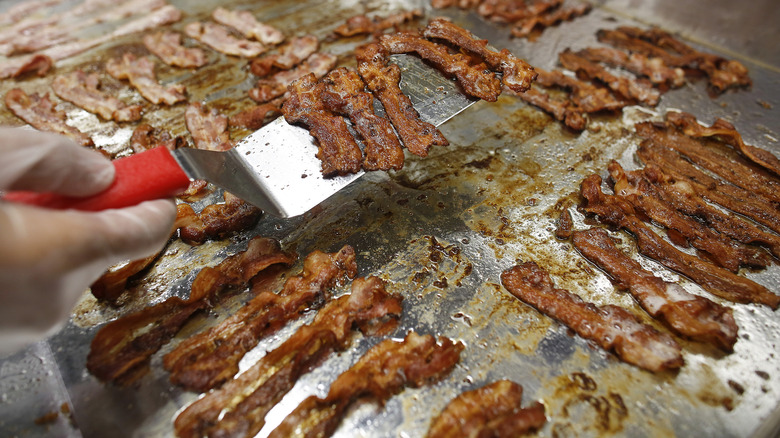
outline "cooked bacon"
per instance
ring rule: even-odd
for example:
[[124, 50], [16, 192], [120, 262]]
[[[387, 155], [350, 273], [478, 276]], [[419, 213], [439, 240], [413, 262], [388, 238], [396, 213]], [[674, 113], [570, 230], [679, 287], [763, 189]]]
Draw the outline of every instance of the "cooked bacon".
[[431, 64], [448, 77], [455, 77], [465, 94], [491, 102], [496, 101], [501, 91], [500, 79], [483, 64], [474, 65], [471, 58], [461, 53], [452, 54], [448, 51], [447, 47], [427, 40], [419, 34], [413, 33], [382, 34], [379, 38], [379, 43], [391, 54], [398, 54], [415, 53]]
[[627, 175], [619, 164], [613, 160], [608, 164], [608, 169], [614, 183], [614, 190], [615, 194], [624, 198], [639, 212], [661, 225], [680, 234], [686, 243], [707, 254], [707, 258], [720, 266], [733, 272], [738, 272], [740, 266], [748, 266], [756, 268], [762, 268], [768, 266], [772, 261], [770, 255], [759, 248], [738, 243], [706, 227], [702, 227], [700, 223], [691, 218], [680, 213], [670, 204], [666, 203], [662, 195], [651, 182], [645, 179], [641, 171], [632, 172]]
[[512, 22], [515, 26], [511, 30], [511, 34], [516, 37], [529, 37], [535, 29], [541, 28], [542, 29], [552, 26], [564, 21], [570, 21], [576, 18], [587, 14], [592, 8], [589, 3], [580, 3], [566, 7], [560, 7], [553, 10], [547, 10], [539, 14]]
[[690, 339], [711, 344], [727, 352], [731, 352], [736, 341], [738, 329], [730, 309], [703, 297], [690, 294], [678, 284], [665, 281], [642, 268], [640, 264], [620, 251], [604, 230], [595, 228], [584, 231], [574, 231], [572, 243], [582, 255], [605, 271], [621, 289], [628, 289], [631, 294], [650, 315], [663, 321], [675, 332]]
[[406, 11], [384, 17], [377, 16], [372, 18], [362, 14], [351, 17], [346, 22], [335, 29], [334, 33], [339, 36], [344, 37], [349, 37], [357, 35], [376, 34], [392, 27], [398, 28], [403, 23], [422, 17], [423, 13], [421, 9], [415, 9], [410, 11]]
[[456, 6], [462, 9], [469, 9], [477, 6], [480, 2], [480, 0], [431, 0], [431, 6], [438, 9]]
[[[402, 311], [402, 296], [386, 293], [383, 281], [376, 277], [356, 279], [352, 286], [352, 293], [329, 302], [318, 312], [313, 322], [300, 328], [280, 346], [269, 352], [255, 364], [236, 378], [187, 407], [174, 421], [176, 435], [181, 438], [208, 436], [255, 436], [265, 424], [265, 416], [293, 386], [299, 377], [316, 366], [334, 351], [343, 351], [352, 341], [353, 327], [358, 327], [367, 335], [383, 334], [394, 326]], [[377, 325], [382, 328], [378, 331], [371, 325]]]
[[359, 73], [372, 93], [380, 100], [388, 117], [391, 121], [407, 149], [412, 153], [422, 157], [427, 156], [429, 150], [432, 145], [448, 145], [448, 142], [435, 126], [420, 119], [410, 100], [401, 90], [399, 85], [401, 77], [400, 68], [395, 64], [389, 63], [389, 55], [381, 45], [374, 43], [356, 49], [356, 55]]
[[251, 12], [247, 11], [243, 11], [229, 10], [222, 7], [218, 7], [212, 13], [212, 18], [219, 23], [237, 30], [247, 38], [253, 39], [267, 45], [275, 45], [281, 43], [285, 38], [283, 33], [272, 26], [259, 22]]
[[774, 294], [765, 287], [753, 281], [730, 272], [707, 261], [683, 252], [668, 243], [638, 218], [632, 206], [625, 200], [615, 196], [606, 194], [601, 191], [601, 176], [591, 175], [581, 183], [581, 193], [585, 201], [583, 208], [587, 213], [597, 215], [602, 222], [625, 229], [633, 234], [637, 240], [637, 245], [640, 252], [665, 266], [690, 278], [711, 293], [722, 298], [739, 303], [757, 303], [764, 304], [774, 309], [780, 304], [780, 296]]
[[260, 103], [266, 102], [283, 95], [288, 91], [288, 87], [295, 81], [300, 78], [309, 74], [313, 74], [315, 78], [321, 78], [336, 65], [337, 59], [335, 55], [317, 52], [311, 55], [294, 69], [279, 71], [269, 78], [259, 80], [256, 87], [249, 90], [250, 98]]
[[350, 369], [340, 375], [331, 385], [326, 398], [312, 396], [304, 400], [269, 436], [273, 438], [289, 437], [294, 434], [302, 436], [330, 436], [339, 424], [350, 406], [362, 399], [369, 399], [382, 404], [394, 394], [400, 392], [405, 386], [418, 387], [438, 380], [450, 372], [459, 360], [463, 345], [442, 337], [439, 342], [431, 335], [419, 335], [412, 331], [408, 333], [402, 342], [389, 339], [378, 344], [365, 353]]
[[145, 31], [156, 28], [179, 21], [182, 16], [181, 11], [172, 5], [167, 5], [153, 11], [146, 15], [126, 23], [122, 25], [109, 34], [105, 40], [101, 40], [100, 43], [126, 35]]
[[325, 107], [332, 112], [349, 117], [365, 144], [363, 168], [367, 170], [399, 170], [403, 167], [404, 159], [404, 153], [392, 125], [387, 119], [377, 116], [373, 109], [373, 96], [364, 91], [365, 85], [359, 75], [354, 71], [341, 67], [330, 72], [323, 80], [325, 86], [322, 97]]
[[324, 176], [341, 175], [358, 172], [363, 161], [363, 155], [353, 136], [350, 132], [344, 119], [332, 113], [326, 109], [323, 100], [323, 95], [326, 85], [322, 82], [317, 82], [314, 74], [310, 73], [294, 82], [290, 87], [290, 95], [283, 105], [282, 110], [287, 122], [292, 124], [300, 123], [306, 126], [319, 143], [317, 156], [322, 162], [321, 169]]
[[651, 106], [656, 106], [660, 97], [660, 92], [652, 87], [650, 81], [639, 79], [630, 79], [627, 77], [614, 75], [598, 64], [590, 61], [584, 57], [577, 54], [569, 49], [566, 49], [559, 53], [559, 59], [563, 67], [583, 75], [591, 79], [597, 79], [606, 85], [612, 90], [625, 99], [638, 101]]
[[613, 305], [597, 306], [583, 300], [575, 294], [565, 290], [555, 288], [549, 274], [534, 262], [527, 262], [508, 269], [501, 274], [501, 281], [504, 287], [519, 299], [562, 323], [584, 338], [593, 341], [606, 350], [613, 350], [621, 360], [653, 372], [679, 368], [684, 364], [680, 347], [669, 335], [659, 332], [650, 326], [642, 323], [632, 314], [624, 308]]
[[38, 130], [58, 133], [69, 137], [78, 143], [84, 146], [93, 146], [94, 144], [91, 138], [76, 128], [66, 123], [66, 112], [56, 109], [55, 104], [49, 98], [48, 94], [41, 96], [36, 93], [29, 95], [19, 88], [13, 88], [7, 92], [4, 99], [7, 107], [17, 116]]
[[548, 94], [535, 87], [531, 87], [530, 89], [522, 93], [515, 93], [510, 90], [511, 93], [524, 101], [541, 109], [553, 116], [556, 120], [561, 121], [568, 127], [576, 131], [581, 131], [586, 128], [587, 122], [584, 111], [572, 102], [568, 100], [553, 98]]
[[225, 202], [220, 204], [212, 204], [205, 207], [200, 213], [196, 213], [189, 204], [183, 203], [177, 205], [177, 219], [176, 226], [179, 231], [180, 238], [185, 242], [191, 245], [199, 245], [210, 239], [223, 238], [230, 234], [247, 229], [256, 225], [262, 213], [260, 209], [227, 192], [223, 194]]
[[248, 128], [246, 129], [256, 130], [262, 127], [265, 123], [266, 117], [270, 114], [276, 114], [281, 112], [281, 101], [276, 100], [270, 102], [250, 107], [232, 116], [228, 120], [228, 126]]
[[182, 46], [182, 38], [180, 33], [168, 31], [166, 32], [157, 32], [152, 34], [148, 34], [143, 37], [143, 42], [146, 48], [168, 65], [186, 68], [196, 68], [207, 64], [208, 60], [204, 51], [199, 48], [190, 48]]
[[188, 36], [206, 45], [219, 52], [229, 55], [247, 58], [253, 58], [263, 53], [267, 50], [266, 46], [259, 42], [242, 39], [232, 36], [228, 28], [220, 24], [208, 22], [192, 22], [185, 26], [184, 33]]
[[170, 150], [176, 149], [185, 145], [186, 141], [180, 136], [172, 137], [169, 132], [154, 127], [146, 123], [141, 123], [136, 128], [130, 138], [130, 146], [134, 153], [139, 153], [158, 146], [164, 146]]
[[707, 127], [699, 124], [695, 117], [691, 113], [669, 111], [666, 115], [666, 120], [689, 136], [702, 138], [711, 137], [728, 144], [733, 147], [744, 156], [753, 162], [772, 172], [777, 176], [780, 176], [780, 160], [769, 151], [749, 145], [745, 144], [741, 136], [734, 126], [725, 120], [719, 118], [715, 120], [711, 126]]
[[444, 18], [432, 19], [423, 31], [423, 35], [428, 38], [435, 38], [444, 40], [479, 57], [494, 71], [502, 71], [502, 81], [505, 86], [518, 93], [522, 93], [529, 89], [537, 75], [532, 66], [523, 60], [515, 57], [507, 48], [497, 52], [487, 47], [487, 40], [478, 39], [466, 30]]
[[296, 257], [281, 250], [278, 241], [258, 236], [249, 242], [247, 250], [227, 258], [217, 266], [203, 268], [192, 283], [190, 297], [186, 299], [172, 297], [163, 302], [120, 318], [107, 324], [100, 329], [92, 341], [87, 359], [87, 369], [100, 380], [126, 384], [132, 383], [146, 373], [152, 355], [171, 339], [192, 316], [198, 312], [212, 307], [231, 289], [235, 290], [245, 286], [251, 279], [270, 266], [278, 264], [290, 265]]
[[52, 88], [56, 95], [106, 120], [113, 120], [117, 122], [132, 122], [141, 119], [143, 107], [139, 105], [126, 105], [118, 99], [101, 91], [99, 77], [97, 73], [88, 74], [80, 70], [76, 70], [68, 74], [57, 76], [52, 82]]
[[50, 56], [39, 54], [35, 54], [27, 56], [14, 58], [10, 60], [6, 60], [0, 68], [0, 79], [21, 77], [31, 73], [41, 77], [45, 76], [52, 67], [54, 62]]
[[558, 70], [548, 71], [536, 67], [535, 70], [538, 74], [536, 81], [539, 85], [550, 88], [555, 87], [565, 89], [569, 91], [569, 99], [579, 108], [587, 113], [592, 113], [604, 111], [615, 111], [621, 109], [629, 104], [626, 100], [618, 98], [611, 93], [609, 89], [603, 87], [599, 87], [588, 82], [582, 81], [567, 75]]
[[108, 302], [116, 302], [126, 288], [127, 284], [132, 278], [152, 265], [153, 262], [161, 255], [157, 253], [145, 258], [131, 261], [112, 267], [99, 278], [90, 286], [90, 290], [93, 296], [101, 301]]
[[627, 70], [635, 74], [647, 77], [653, 84], [670, 86], [676, 88], [684, 85], [685, 79], [685, 72], [679, 67], [674, 68], [666, 65], [662, 58], [654, 57], [650, 57], [640, 53], [630, 53], [610, 47], [591, 47], [576, 52], [576, 54], [593, 62], [601, 62], [613, 67], [619, 67]]
[[504, 0], [485, 0], [476, 2], [477, 12], [482, 16], [488, 18], [494, 22], [511, 23], [537, 16], [546, 12], [557, 8], [563, 4], [563, 0], [546, 0], [526, 1]]
[[276, 70], [288, 70], [299, 64], [304, 60], [316, 52], [319, 48], [319, 41], [315, 35], [305, 35], [301, 37], [293, 37], [284, 46], [280, 47], [277, 53], [269, 54], [259, 58], [253, 59], [250, 64], [250, 71], [255, 75], [259, 77], [264, 77], [270, 74]]
[[500, 380], [479, 388], [462, 393], [452, 400], [434, 420], [426, 436], [430, 438], [469, 437], [485, 437], [508, 438], [516, 437], [541, 428], [546, 422], [544, 405], [537, 402], [526, 408], [521, 408], [523, 389], [521, 385], [509, 380]]
[[225, 151], [233, 148], [234, 145], [230, 138], [228, 127], [228, 118], [221, 114], [215, 109], [210, 109], [199, 102], [190, 102], [185, 111], [185, 124], [193, 139], [194, 145], [197, 149], [217, 151]]
[[175, 85], [163, 86], [158, 82], [154, 72], [154, 62], [148, 57], [137, 58], [133, 53], [126, 53], [120, 58], [113, 58], [107, 62], [105, 67], [107, 72], [113, 77], [119, 80], [127, 79], [133, 87], [135, 87], [144, 98], [155, 104], [162, 104], [171, 105], [186, 100], [184, 85]]
[[746, 190], [754, 193], [772, 202], [780, 202], [780, 179], [767, 171], [742, 157], [733, 150], [714, 140], [694, 138], [688, 136], [673, 127], [656, 126], [648, 122], [644, 122], [636, 125], [637, 134], [644, 139], [650, 139], [687, 157], [691, 162], [712, 172], [727, 181]]
[[0, 15], [0, 24], [7, 25], [18, 21], [35, 13], [35, 12], [45, 8], [59, 4], [63, 0], [32, 0], [20, 3], [19, 3], [12, 6]]
[[269, 291], [262, 290], [240, 310], [218, 325], [185, 340], [163, 358], [164, 368], [171, 372], [170, 381], [187, 389], [202, 392], [220, 386], [237, 373], [239, 360], [264, 337], [276, 331], [286, 323], [299, 317], [307, 309], [321, 302], [329, 289], [347, 278], [352, 278], [356, 275], [355, 254], [353, 247], [345, 246], [338, 252], [330, 254], [314, 251], [306, 257], [302, 273], [288, 279], [278, 295]]

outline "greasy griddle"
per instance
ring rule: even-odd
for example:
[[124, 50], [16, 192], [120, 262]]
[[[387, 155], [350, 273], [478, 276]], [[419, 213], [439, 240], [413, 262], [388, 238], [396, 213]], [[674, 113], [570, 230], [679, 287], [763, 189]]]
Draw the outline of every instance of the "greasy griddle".
[[[136, 387], [123, 389], [97, 382], [83, 367], [92, 337], [104, 322], [174, 295], [185, 296], [197, 271], [243, 249], [249, 238], [257, 234], [280, 239], [284, 247], [304, 255], [315, 249], [332, 251], [347, 243], [356, 247], [360, 276], [377, 275], [389, 281], [388, 291], [405, 295], [403, 315], [396, 339], [409, 330], [451, 337], [466, 343], [461, 362], [439, 385], [404, 391], [381, 408], [371, 404], [360, 405], [348, 415], [335, 436], [422, 436], [433, 416], [460, 392], [506, 377], [524, 386], [524, 401], [543, 400], [549, 420], [540, 436], [768, 436], [779, 422], [780, 360], [774, 352], [780, 340], [777, 315], [763, 306], [731, 305], [741, 333], [733, 354], [727, 356], [707, 347], [682, 341], [686, 364], [679, 373], [653, 374], [623, 363], [511, 296], [499, 283], [499, 273], [518, 262], [533, 260], [549, 270], [556, 283], [597, 304], [618, 303], [651, 322], [627, 294], [617, 293], [605, 275], [579, 256], [570, 244], [552, 235], [562, 208], [573, 212], [577, 229], [592, 224], [576, 211], [579, 182], [594, 171], [604, 175], [608, 160], [617, 158], [628, 170], [637, 167], [633, 154], [638, 142], [631, 125], [671, 107], [689, 111], [709, 125], [716, 116], [732, 120], [747, 142], [780, 153], [778, 68], [743, 58], [754, 81], [753, 89], [730, 92], [711, 100], [701, 79], [664, 95], [656, 111], [630, 107], [620, 116], [597, 116], [583, 134], [572, 133], [540, 111], [506, 95], [495, 103], [480, 102], [441, 128], [452, 145], [434, 148], [426, 160], [409, 156], [401, 172], [369, 174], [305, 216], [287, 221], [264, 216], [253, 230], [194, 248], [173, 240], [160, 261], [132, 290], [122, 308], [105, 307], [86, 294], [68, 325], [50, 339], [0, 362], [0, 429], [3, 435], [172, 436], [172, 419], [181, 408], [199, 396], [169, 385], [160, 358], [182, 339], [225, 318], [249, 297], [241, 296], [188, 324], [177, 337], [153, 357], [152, 370]], [[224, 7], [249, 7], [260, 19], [281, 28], [285, 34], [311, 32], [323, 38], [356, 11], [383, 14], [424, 5], [428, 16], [446, 15], [497, 47], [506, 47], [535, 66], [553, 70], [559, 51], [597, 45], [595, 31], [627, 24], [646, 26], [611, 8], [600, 6], [587, 16], [545, 31], [536, 42], [509, 39], [509, 27], [487, 24], [471, 12], [430, 10], [427, 2], [407, 1], [331, 2], [219, 2]], [[186, 84], [190, 101], [201, 101], [229, 115], [252, 104], [245, 92], [255, 82], [242, 62], [208, 50], [211, 64], [194, 73], [157, 64], [160, 80]], [[325, 395], [330, 382], [380, 339], [359, 338], [349, 349], [301, 378], [293, 390], [269, 415], [263, 437], [308, 394]], [[99, 147], [122, 156], [134, 126], [105, 123], [65, 102], [70, 122], [92, 135]], [[77, 67], [102, 71], [102, 62], [127, 50], [144, 55], [139, 35], [124, 38], [61, 63], [55, 74]], [[183, 105], [149, 111], [144, 120], [184, 136]], [[310, 314], [259, 344], [241, 363], [242, 371], [314, 316]], [[206, 18], [217, 2], [171, 1], [185, 12], [185, 19], [171, 27], [178, 30], [190, 21]], [[53, 73], [44, 78], [0, 81], [0, 94], [17, 85], [28, 91], [47, 91]], [[354, 38], [323, 47], [342, 56], [342, 65], [353, 65], [352, 49], [364, 39]], [[780, 291], [780, 269], [775, 265], [764, 272], [747, 274], [776, 292]], [[105, 85], [127, 103], [146, 103], [127, 86], [108, 78]], [[33, 419], [59, 410], [62, 403], [69, 404], [76, 427], [63, 415], [46, 426], [33, 425]], [[671, 280], [680, 277], [639, 256], [644, 265]], [[4, 107], [0, 112], [2, 123], [21, 125]], [[622, 233], [612, 233], [635, 255], [632, 240]], [[703, 293], [695, 284], [681, 280], [687, 291]], [[695, 41], [691, 44], [708, 51], [718, 50]], [[246, 135], [247, 131], [232, 131], [234, 140]], [[218, 200], [218, 192], [197, 206]]]

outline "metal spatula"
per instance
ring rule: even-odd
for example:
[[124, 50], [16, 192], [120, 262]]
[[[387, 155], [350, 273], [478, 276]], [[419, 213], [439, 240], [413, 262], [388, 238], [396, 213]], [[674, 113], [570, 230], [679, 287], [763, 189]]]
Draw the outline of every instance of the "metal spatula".
[[[115, 181], [109, 189], [92, 197], [80, 198], [65, 197], [60, 195], [17, 192], [8, 193], [4, 199], [53, 208], [71, 208], [94, 211], [129, 206], [147, 200], [173, 196], [183, 191], [192, 179], [206, 180], [275, 216], [285, 218], [303, 214], [363, 175], [362, 171], [353, 175], [323, 178], [320, 169], [322, 164], [315, 155], [317, 148], [312, 137], [306, 129], [288, 124], [282, 116], [240, 141], [233, 150], [221, 152], [184, 148], [171, 151], [161, 147], [114, 161], [117, 172]], [[395, 55], [391, 58], [402, 70], [401, 89], [410, 99], [423, 120], [438, 126], [476, 102], [457, 91], [457, 85], [417, 58], [406, 55]]]

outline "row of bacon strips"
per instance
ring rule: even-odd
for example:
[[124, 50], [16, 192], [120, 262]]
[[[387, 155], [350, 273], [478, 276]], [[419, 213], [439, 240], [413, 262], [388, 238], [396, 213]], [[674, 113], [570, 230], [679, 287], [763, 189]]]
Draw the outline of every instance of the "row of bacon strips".
[[[627, 172], [614, 160], [608, 167], [613, 194], [603, 191], [601, 177], [595, 173], [581, 183], [582, 211], [609, 226], [625, 230], [635, 237], [638, 252], [689, 279], [714, 296], [736, 303], [754, 303], [776, 309], [780, 304], [780, 296], [752, 280], [737, 274], [741, 268], [762, 269], [780, 259], [780, 214], [777, 209], [780, 198], [780, 161], [767, 151], [745, 144], [735, 127], [720, 118], [709, 127], [701, 124], [690, 113], [668, 112], [664, 123], [641, 122], [634, 127], [642, 141], [636, 154], [646, 167]], [[727, 353], [733, 351], [738, 329], [730, 308], [705, 297], [689, 293], [678, 284], [657, 277], [619, 249], [607, 232], [599, 228], [573, 231], [571, 214], [566, 209], [561, 218], [558, 237], [571, 239], [579, 253], [608, 274], [618, 288], [628, 290], [642, 308], [677, 335], [695, 341], [709, 344]], [[581, 336], [615, 352], [622, 360], [652, 371], [678, 368], [683, 365], [680, 346], [672, 337], [642, 323], [626, 309], [611, 305], [599, 307], [584, 301], [572, 292], [555, 288], [549, 274], [534, 262], [528, 262], [507, 270], [502, 276], [503, 285], [514, 295], [571, 328]], [[657, 225], [664, 229], [667, 239], [654, 230]], [[681, 250], [693, 247], [695, 254]]]

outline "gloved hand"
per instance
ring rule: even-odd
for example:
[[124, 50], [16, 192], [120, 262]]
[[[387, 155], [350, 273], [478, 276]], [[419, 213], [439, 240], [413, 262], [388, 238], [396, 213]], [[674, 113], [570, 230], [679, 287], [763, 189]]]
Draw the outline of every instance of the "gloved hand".
[[[8, 352], [44, 338], [66, 322], [76, 302], [86, 289], [109, 267], [121, 261], [145, 257], [161, 249], [171, 234], [176, 212], [173, 200], [156, 200], [126, 208], [92, 213], [69, 210], [52, 210], [0, 201], [0, 352]], [[77, 145], [67, 138], [58, 135], [14, 128], [0, 128], [0, 190], [27, 190], [59, 193], [72, 196], [87, 196], [100, 192], [109, 186], [114, 176], [114, 166], [98, 152]]]

